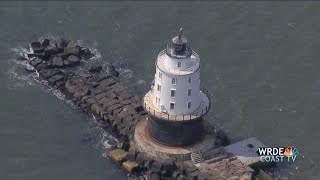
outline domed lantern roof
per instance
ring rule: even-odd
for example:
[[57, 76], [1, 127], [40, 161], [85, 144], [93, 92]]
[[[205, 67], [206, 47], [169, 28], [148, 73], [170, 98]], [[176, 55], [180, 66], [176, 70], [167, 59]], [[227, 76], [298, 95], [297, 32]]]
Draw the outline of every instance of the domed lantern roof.
[[179, 35], [173, 38], [172, 39], [170, 43], [168, 43], [166, 52], [168, 56], [175, 58], [182, 59], [190, 57], [192, 54], [192, 49], [190, 44], [187, 39], [183, 34], [183, 31], [181, 27]]

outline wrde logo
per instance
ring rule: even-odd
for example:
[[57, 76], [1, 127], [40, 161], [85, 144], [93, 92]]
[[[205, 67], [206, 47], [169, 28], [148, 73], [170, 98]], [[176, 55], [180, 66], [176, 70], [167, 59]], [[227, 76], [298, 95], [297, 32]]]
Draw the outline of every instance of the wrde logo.
[[292, 146], [290, 146], [286, 148], [274, 148], [268, 147], [258, 148], [258, 150], [257, 152], [262, 162], [294, 162], [299, 154], [298, 149]]

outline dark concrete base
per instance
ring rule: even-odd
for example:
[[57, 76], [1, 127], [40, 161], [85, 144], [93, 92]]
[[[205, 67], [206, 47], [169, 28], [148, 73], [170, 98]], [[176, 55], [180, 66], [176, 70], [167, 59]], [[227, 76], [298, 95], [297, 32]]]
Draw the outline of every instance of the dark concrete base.
[[201, 117], [195, 119], [182, 121], [176, 121], [168, 120], [151, 115], [149, 115], [148, 127], [147, 129], [150, 136], [156, 142], [164, 145], [176, 147], [189, 145], [199, 140], [203, 131], [203, 118]]
[[[215, 137], [214, 132], [210, 131], [211, 127], [204, 126], [204, 130], [199, 140], [192, 144], [187, 146], [182, 146], [178, 147], [168, 146], [158, 143], [151, 138], [147, 130], [147, 125], [149, 120], [141, 120], [137, 125], [135, 131], [134, 138], [134, 142], [132, 142], [132, 146], [134, 146], [140, 152], [144, 152], [152, 158], [160, 160], [170, 159], [186, 161], [191, 159], [191, 151], [204, 151], [214, 148], [215, 141]], [[211, 124], [205, 123], [209, 126]]]

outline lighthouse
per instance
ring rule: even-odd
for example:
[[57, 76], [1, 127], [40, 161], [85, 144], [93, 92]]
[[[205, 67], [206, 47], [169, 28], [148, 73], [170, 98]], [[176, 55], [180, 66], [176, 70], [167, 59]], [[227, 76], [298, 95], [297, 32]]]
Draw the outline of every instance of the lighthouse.
[[192, 144], [201, 138], [203, 130], [203, 116], [210, 110], [210, 97], [207, 91], [201, 90], [200, 85], [200, 57], [192, 48], [186, 36], [184, 36], [181, 27], [179, 35], [171, 39], [166, 48], [159, 53], [155, 62], [156, 70], [151, 88], [146, 94], [143, 99], [144, 108], [148, 113], [148, 119], [146, 128], [146, 132], [151, 139], [157, 143], [164, 145], [177, 147], [178, 146], [184, 146]]

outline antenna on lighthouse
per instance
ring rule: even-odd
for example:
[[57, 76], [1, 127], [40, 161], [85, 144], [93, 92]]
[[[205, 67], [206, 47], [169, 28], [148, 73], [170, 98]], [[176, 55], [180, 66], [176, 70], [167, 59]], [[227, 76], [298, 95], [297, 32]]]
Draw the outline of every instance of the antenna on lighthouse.
[[180, 39], [183, 33], [183, 28], [180, 28], [180, 32], [179, 37]]

